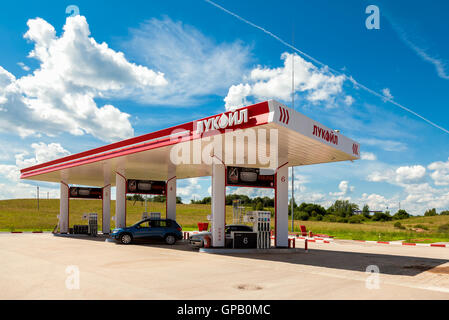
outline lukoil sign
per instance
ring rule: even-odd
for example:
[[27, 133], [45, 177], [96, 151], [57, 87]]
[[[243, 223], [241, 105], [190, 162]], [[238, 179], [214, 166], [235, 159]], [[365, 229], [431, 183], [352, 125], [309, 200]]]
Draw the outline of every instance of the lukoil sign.
[[201, 134], [210, 130], [215, 130], [224, 129], [238, 125], [248, 122], [248, 109], [241, 109], [243, 110], [232, 112], [224, 113], [221, 115], [196, 122], [196, 133]]

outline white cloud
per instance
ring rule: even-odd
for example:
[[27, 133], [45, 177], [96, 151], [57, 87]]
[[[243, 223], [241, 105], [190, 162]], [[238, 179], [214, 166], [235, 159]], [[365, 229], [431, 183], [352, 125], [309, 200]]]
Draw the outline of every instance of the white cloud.
[[223, 95], [231, 84], [241, 80], [250, 56], [248, 47], [237, 41], [232, 43], [216, 43], [194, 27], [178, 22], [173, 22], [168, 16], [161, 19], [152, 19], [145, 22], [137, 29], [131, 29], [131, 40], [126, 43], [126, 48], [148, 65], [164, 72], [166, 77], [169, 81], [170, 85], [162, 88], [158, 88], [149, 94], [142, 93], [140, 100], [146, 103], [162, 105], [189, 105], [210, 94]]
[[90, 134], [105, 141], [113, 141], [133, 136], [134, 132], [129, 120], [129, 115], [111, 105], [97, 106], [94, 98], [131, 98], [140, 91], [145, 90], [150, 92], [156, 88], [168, 84], [163, 74], [127, 61], [123, 53], [110, 49], [106, 43], [98, 43], [90, 35], [90, 29], [84, 16], [67, 17], [63, 33], [59, 38], [52, 25], [40, 18], [28, 20], [28, 30], [23, 37], [35, 44], [29, 56], [40, 61], [40, 67], [31, 74], [18, 79], [0, 66], [0, 131], [14, 132], [22, 136], [43, 133], [52, 136], [61, 132], [68, 132], [74, 135]]
[[361, 152], [361, 158], [362, 160], [373, 161], [377, 160], [377, 159], [376, 155], [370, 152]]
[[[246, 84], [235, 85], [231, 86], [225, 99], [227, 110], [235, 109], [246, 103], [248, 97], [252, 97], [256, 100], [260, 100], [277, 99], [285, 102], [291, 98], [292, 82], [292, 61], [294, 61], [295, 81], [295, 92], [304, 93], [308, 101], [312, 103], [325, 102], [329, 105], [334, 104], [336, 96], [342, 92], [342, 87], [345, 77], [328, 74], [325, 69], [319, 69], [299, 56], [287, 53], [283, 53], [281, 58], [284, 62], [283, 67], [271, 69], [266, 67], [259, 66], [252, 70], [249, 76]], [[352, 101], [347, 96], [344, 98], [347, 103]]]
[[354, 186], [350, 186], [348, 181], [341, 181], [338, 187], [338, 189], [341, 191], [337, 192], [333, 192], [335, 193], [330, 192], [329, 195], [336, 197], [344, 197], [351, 193], [355, 190], [355, 188]]
[[433, 171], [430, 175], [433, 180], [434, 180], [435, 184], [436, 185], [441, 186], [445, 186], [449, 185], [449, 158], [447, 162], [438, 161], [438, 162], [431, 163], [428, 167], [429, 170]]
[[[54, 143], [46, 144], [42, 142], [31, 144], [32, 152], [26, 151], [15, 154], [16, 164], [0, 164], [0, 178], [3, 177], [7, 182], [7, 186], [0, 182], [0, 199], [19, 198], [28, 198], [36, 196], [36, 187], [20, 180], [20, 169], [53, 160], [71, 154], [58, 143]], [[49, 192], [50, 197], [58, 197], [59, 195], [57, 188], [43, 187], [41, 190], [43, 195]]]
[[345, 97], [344, 102], [347, 106], [351, 106], [355, 101], [355, 100], [351, 95], [350, 97], [349, 95]]
[[369, 206], [370, 210], [377, 211], [382, 211], [386, 210], [387, 207], [392, 207], [392, 200], [387, 199], [383, 196], [375, 193], [371, 194], [364, 193], [361, 198], [360, 201], [363, 205], [367, 204]]
[[384, 100], [386, 100], [384, 101], [391, 100], [395, 97], [393, 97], [389, 88], [384, 88], [382, 91], [383, 94], [385, 98]]
[[33, 143], [31, 146], [34, 151], [32, 152], [34, 153], [31, 158], [25, 158], [30, 155], [28, 152], [20, 153], [15, 155], [16, 161], [16, 167], [22, 168], [29, 167], [38, 164], [43, 163], [66, 156], [70, 155], [70, 152], [66, 150], [58, 143], [54, 143], [46, 144], [42, 142], [37, 143]]
[[399, 183], [407, 183], [418, 182], [423, 179], [426, 173], [426, 169], [422, 166], [420, 165], [416, 165], [414, 166], [407, 166], [399, 167], [396, 171], [396, 181]]
[[407, 150], [407, 145], [403, 142], [385, 139], [369, 138], [361, 138], [359, 139], [360, 143], [365, 144], [371, 146], [375, 146], [380, 148], [386, 151], [390, 151], [399, 152]]
[[31, 70], [30, 67], [29, 67], [22, 62], [18, 62], [17, 65], [19, 65], [23, 70], [28, 72], [29, 71]]
[[420, 165], [416, 165], [414, 166], [404, 166], [400, 167], [395, 170], [389, 169], [383, 170], [382, 172], [378, 171], [374, 171], [367, 177], [368, 181], [379, 182], [388, 182], [392, 184], [404, 185], [409, 184], [417, 183], [423, 180], [425, 176], [426, 172], [426, 168]]

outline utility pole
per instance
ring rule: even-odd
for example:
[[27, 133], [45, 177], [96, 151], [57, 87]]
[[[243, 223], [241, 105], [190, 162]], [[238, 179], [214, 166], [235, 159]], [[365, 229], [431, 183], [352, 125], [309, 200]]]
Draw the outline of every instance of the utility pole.
[[37, 209], [39, 212], [39, 186], [37, 186]]
[[[294, 166], [292, 166], [291, 169], [291, 232], [294, 232]], [[294, 70], [294, 62], [295, 54], [293, 51], [292, 58], [292, 108], [294, 111], [295, 107], [294, 101], [295, 91]], [[294, 46], [294, 28], [292, 23], [292, 46]]]

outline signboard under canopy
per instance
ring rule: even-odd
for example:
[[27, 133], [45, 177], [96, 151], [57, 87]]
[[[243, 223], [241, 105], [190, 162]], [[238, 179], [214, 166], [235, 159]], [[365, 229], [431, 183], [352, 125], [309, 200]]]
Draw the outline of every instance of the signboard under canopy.
[[132, 194], [139, 194], [160, 195], [166, 195], [166, 181], [139, 180], [131, 179], [127, 181], [127, 193]]
[[226, 180], [226, 185], [229, 186], [252, 187], [267, 188], [275, 188], [275, 175], [273, 170], [265, 169], [254, 168], [232, 167], [227, 167]]

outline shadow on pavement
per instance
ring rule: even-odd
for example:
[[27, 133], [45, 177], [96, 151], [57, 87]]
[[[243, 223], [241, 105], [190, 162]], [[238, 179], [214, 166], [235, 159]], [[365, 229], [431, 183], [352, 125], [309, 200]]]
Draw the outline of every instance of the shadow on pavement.
[[[366, 272], [367, 267], [371, 265], [377, 266], [382, 274], [410, 276], [415, 276], [426, 271], [430, 271], [434, 273], [449, 274], [449, 267], [438, 267], [449, 262], [449, 260], [406, 256], [353, 252], [335, 251], [314, 249], [310, 249], [308, 252], [286, 253], [216, 253], [217, 255], [235, 257], [245, 259], [252, 259], [311, 266], [352, 271]], [[186, 241], [179, 241], [174, 245], [167, 245], [162, 241], [154, 240], [146, 243], [132, 244], [130, 246], [156, 247], [161, 249], [185, 251], [194, 251]], [[99, 234], [96, 238], [85, 235], [62, 235], [56, 234], [53, 236], [93, 241], [105, 242], [108, 236]]]

